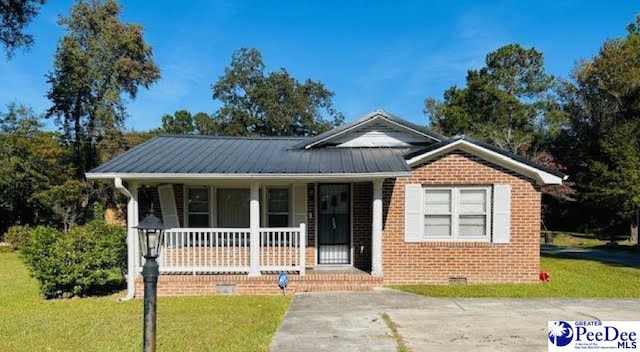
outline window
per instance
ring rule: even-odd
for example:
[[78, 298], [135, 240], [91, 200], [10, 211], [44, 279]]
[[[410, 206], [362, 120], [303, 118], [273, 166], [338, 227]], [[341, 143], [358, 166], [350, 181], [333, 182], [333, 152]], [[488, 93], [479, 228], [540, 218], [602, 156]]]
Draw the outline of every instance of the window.
[[425, 190], [425, 207], [425, 235], [428, 237], [451, 237], [452, 232], [451, 230], [452, 204], [451, 189], [433, 189], [431, 190]]
[[217, 226], [224, 228], [250, 228], [250, 189], [217, 189]]
[[210, 220], [209, 192], [208, 188], [205, 187], [187, 188], [187, 209], [188, 227], [203, 228], [210, 227], [209, 218]]
[[459, 187], [445, 188], [439, 187], [437, 188], [424, 188], [424, 238], [430, 240], [456, 240], [460, 241], [489, 240], [490, 209], [490, 187]]
[[289, 190], [286, 188], [267, 188], [267, 227], [289, 227], [289, 216], [290, 212], [289, 203]]

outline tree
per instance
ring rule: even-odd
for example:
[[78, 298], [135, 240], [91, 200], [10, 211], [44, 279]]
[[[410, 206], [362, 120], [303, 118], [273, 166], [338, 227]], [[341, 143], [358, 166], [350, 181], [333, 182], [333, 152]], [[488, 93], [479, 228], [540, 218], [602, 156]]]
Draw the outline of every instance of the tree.
[[[466, 79], [466, 87], [460, 88], [454, 86], [445, 91], [443, 103], [431, 98], [425, 99], [425, 112], [430, 118], [432, 128], [446, 135], [466, 134], [517, 154], [526, 156], [543, 165], [558, 170], [566, 171], [565, 166], [555, 158], [552, 145], [565, 124], [566, 118], [555, 92], [556, 84], [555, 79], [544, 71], [543, 55], [534, 48], [527, 49], [517, 44], [509, 44], [487, 54], [484, 67], [478, 70], [469, 70]], [[565, 182], [561, 185], [547, 186], [542, 188], [543, 198], [543, 218], [551, 224], [566, 204], [575, 200], [576, 191], [572, 182]]]
[[196, 133], [202, 135], [216, 135], [220, 134], [221, 127], [212, 117], [212, 116], [208, 114], [203, 112], [199, 112], [194, 115], [193, 118]]
[[164, 115], [162, 118], [162, 128], [163, 132], [170, 134], [193, 134], [195, 131], [195, 126], [194, 121], [190, 113], [186, 110], [175, 111], [174, 115]]
[[43, 131], [41, 122], [29, 107], [13, 103], [9, 105], [6, 113], [0, 114], [0, 218], [2, 222], [0, 227], [4, 227], [14, 224], [31, 224], [48, 221], [48, 208], [40, 203], [37, 197], [39, 193], [61, 183], [72, 175], [72, 169], [66, 161], [67, 153], [60, 143], [60, 137], [58, 133]]
[[171, 115], [167, 114], [162, 117], [162, 127], [160, 132], [171, 134], [188, 134], [211, 135], [219, 134], [220, 126], [212, 118], [211, 116], [203, 112], [200, 112], [193, 115], [186, 110], [180, 110]]
[[88, 181], [82, 181], [70, 178], [59, 185], [55, 185], [40, 192], [36, 193], [35, 197], [40, 203], [51, 210], [56, 220], [62, 223], [65, 233], [72, 226], [77, 224], [80, 220], [84, 219], [90, 204], [90, 200], [95, 198], [97, 189]]
[[5, 52], [8, 58], [12, 58], [15, 51], [18, 47], [28, 48], [33, 44], [33, 36], [24, 32], [27, 26], [39, 12], [40, 6], [44, 4], [46, 0], [5, 0], [0, 2], [0, 42], [4, 46]]
[[214, 123], [218, 126], [221, 134], [236, 136], [250, 135], [265, 136], [307, 136], [319, 134], [343, 123], [344, 117], [333, 106], [332, 100], [334, 93], [326, 89], [322, 83], [308, 79], [301, 83], [290, 75], [284, 68], [268, 74], [264, 73], [265, 67], [260, 52], [255, 49], [242, 48], [233, 53], [230, 67], [226, 68], [223, 76], [212, 86], [213, 98], [222, 102], [222, 107], [212, 115]]
[[579, 186], [580, 194], [579, 201], [584, 208], [581, 214], [589, 214], [585, 226], [588, 230], [611, 234], [626, 232], [629, 223], [636, 219], [636, 212], [640, 207], [640, 21], [640, 16], [627, 27], [628, 32], [626, 37], [610, 40], [604, 43], [599, 52], [593, 59], [578, 63], [572, 75], [572, 81], [564, 82], [562, 93], [565, 108], [570, 118], [559, 149], [565, 152], [560, 156], [574, 175]]
[[62, 129], [64, 141], [73, 145], [74, 160], [79, 178], [89, 169], [97, 165], [97, 147], [103, 139], [107, 139], [121, 130], [127, 116], [125, 95], [132, 100], [136, 98], [138, 87], [147, 88], [160, 78], [159, 70], [152, 58], [152, 49], [143, 40], [141, 25], [123, 23], [118, 19], [122, 8], [115, 0], [93, 1], [88, 2], [80, 1], [71, 8], [70, 17], [62, 17], [58, 22], [66, 28], [66, 35], [60, 40], [56, 51], [53, 70], [47, 76], [47, 80], [51, 87], [47, 95], [53, 104], [47, 113], [47, 117], [55, 117]]
[[542, 136], [548, 131], [557, 131], [556, 125], [562, 118], [558, 104], [552, 99], [553, 77], [545, 73], [542, 54], [533, 48], [526, 49], [518, 44], [510, 44], [486, 55], [486, 66], [478, 70], [469, 70], [466, 78], [467, 86], [461, 89], [454, 86], [445, 91], [443, 103], [431, 98], [425, 99], [425, 112], [430, 118], [432, 128], [446, 135], [467, 134], [515, 153], [532, 155], [543, 140]]
[[140, 132], [136, 131], [117, 131], [103, 138], [97, 147], [97, 159], [100, 164], [108, 161], [120, 154], [154, 137], [158, 134], [158, 130], [155, 131], [144, 131]]

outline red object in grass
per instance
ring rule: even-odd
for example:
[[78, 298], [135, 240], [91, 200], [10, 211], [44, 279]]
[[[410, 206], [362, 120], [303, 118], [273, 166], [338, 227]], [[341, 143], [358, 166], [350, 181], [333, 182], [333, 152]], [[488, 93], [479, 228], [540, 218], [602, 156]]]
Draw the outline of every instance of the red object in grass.
[[540, 281], [547, 282], [550, 280], [550, 275], [545, 271], [540, 271], [539, 276]]

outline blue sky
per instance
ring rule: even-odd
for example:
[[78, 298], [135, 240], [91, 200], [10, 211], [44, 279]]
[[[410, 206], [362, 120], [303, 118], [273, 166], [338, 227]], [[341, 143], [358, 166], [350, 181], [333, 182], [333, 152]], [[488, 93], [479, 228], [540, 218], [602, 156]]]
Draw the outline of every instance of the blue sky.
[[[544, 54], [546, 68], [549, 73], [566, 78], [577, 60], [592, 58], [605, 40], [625, 35], [625, 28], [640, 11], [640, 2], [628, 0], [593, 1], [564, 0], [546, 1], [346, 1], [221, 1], [195, 0], [171, 1], [121, 0], [124, 21], [143, 25], [145, 39], [153, 48], [153, 57], [160, 68], [162, 79], [147, 91], [141, 90], [136, 100], [128, 104], [129, 118], [126, 125], [128, 129], [145, 130], [160, 126], [162, 115], [182, 109], [212, 113], [220, 106], [211, 97], [211, 86], [229, 65], [232, 52], [240, 47], [253, 47], [261, 51], [268, 71], [283, 67], [300, 80], [308, 78], [322, 82], [335, 93], [334, 104], [349, 121], [373, 110], [381, 108], [421, 125], [428, 122], [422, 111], [425, 97], [441, 98], [444, 90], [453, 85], [464, 85], [467, 69], [481, 67], [488, 52], [510, 43], [519, 43], [527, 47], [533, 46]], [[56, 45], [64, 31], [55, 23], [59, 14], [67, 14], [73, 1], [48, 1], [29, 29], [35, 37], [35, 46], [29, 52], [19, 52], [11, 62], [0, 56], [0, 112], [11, 102], [24, 103], [33, 107], [36, 112], [43, 112], [50, 106], [45, 97], [48, 88], [44, 76], [51, 69]]]

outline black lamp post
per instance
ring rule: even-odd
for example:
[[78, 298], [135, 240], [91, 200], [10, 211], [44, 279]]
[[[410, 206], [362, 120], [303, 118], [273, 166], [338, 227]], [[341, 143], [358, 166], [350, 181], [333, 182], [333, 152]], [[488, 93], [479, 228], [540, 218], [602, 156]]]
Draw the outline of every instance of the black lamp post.
[[145, 258], [142, 273], [144, 284], [144, 319], [143, 342], [143, 352], [155, 352], [156, 342], [156, 310], [157, 282], [159, 274], [159, 266], [156, 259], [159, 255], [164, 233], [166, 228], [160, 219], [153, 215], [151, 211], [136, 227], [138, 231], [141, 255]]

